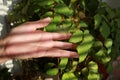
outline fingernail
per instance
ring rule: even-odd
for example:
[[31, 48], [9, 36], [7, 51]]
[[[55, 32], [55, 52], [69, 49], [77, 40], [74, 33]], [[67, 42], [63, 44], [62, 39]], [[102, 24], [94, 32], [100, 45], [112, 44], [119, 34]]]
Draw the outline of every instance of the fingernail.
[[71, 52], [70, 57], [75, 58], [79, 58], [79, 55], [75, 52]]

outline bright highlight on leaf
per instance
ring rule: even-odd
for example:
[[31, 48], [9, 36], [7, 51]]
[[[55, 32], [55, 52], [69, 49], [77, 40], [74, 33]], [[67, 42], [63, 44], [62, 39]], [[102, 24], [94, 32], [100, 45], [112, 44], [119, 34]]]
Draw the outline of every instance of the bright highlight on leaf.
[[97, 74], [89, 73], [88, 78], [88, 80], [100, 80], [100, 74], [95, 73]]
[[111, 50], [113, 42], [111, 39], [109, 39], [105, 41], [105, 45], [108, 50], [107, 51], [108, 55], [111, 51]]
[[84, 37], [83, 42], [78, 45], [77, 49], [79, 56], [80, 54], [79, 62], [81, 62], [85, 59], [88, 54], [89, 51], [93, 44], [93, 39], [94, 39], [92, 35], [90, 34], [88, 30], [85, 30], [84, 33]]
[[61, 70], [65, 69], [68, 62], [68, 58], [61, 58], [59, 65], [59, 67]]
[[79, 30], [78, 30], [76, 31], [75, 31], [69, 40], [69, 42], [76, 43], [81, 42], [83, 38], [83, 31]]
[[89, 72], [94, 73], [98, 73], [98, 66], [96, 62], [91, 61], [91, 62], [88, 63]]
[[71, 80], [69, 79], [74, 80], [78, 80], [78, 78], [73, 74], [75, 73], [68, 72], [66, 73], [64, 73], [62, 77], [62, 80]]

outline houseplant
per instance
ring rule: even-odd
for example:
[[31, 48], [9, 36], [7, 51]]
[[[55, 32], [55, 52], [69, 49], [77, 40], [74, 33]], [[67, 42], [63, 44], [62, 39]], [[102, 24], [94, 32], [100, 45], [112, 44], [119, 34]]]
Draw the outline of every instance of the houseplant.
[[[23, 60], [22, 62], [24, 69], [25, 73], [23, 74], [34, 75], [31, 77], [38, 78], [41, 74], [41, 72], [51, 76], [57, 75], [59, 80], [67, 80], [71, 79], [76, 80], [80, 79], [87, 80], [93, 80], [106, 79], [109, 74], [108, 74], [112, 69], [111, 64], [111, 60], [113, 60], [118, 54], [119, 56], [119, 52], [120, 44], [119, 46], [120, 40], [119, 42], [120, 36], [119, 37], [120, 31], [120, 17], [119, 12], [120, 14], [120, 9], [113, 9], [107, 5], [107, 4], [97, 0], [45, 0], [21, 0], [21, 2], [15, 5], [13, 10], [8, 16], [8, 22], [13, 25], [11, 25], [11, 27], [15, 27], [15, 26], [27, 21], [33, 21], [41, 19], [46, 17], [50, 17], [52, 21], [51, 22], [47, 27], [43, 29], [44, 31], [53, 32], [59, 32], [70, 33], [72, 34], [71, 38], [66, 42], [69, 42], [74, 43], [78, 45], [75, 51], [77, 51], [80, 56], [80, 57], [76, 59], [70, 58], [41, 58], [29, 60]], [[29, 65], [24, 65], [27, 63]], [[45, 77], [40, 77], [43, 78]]]

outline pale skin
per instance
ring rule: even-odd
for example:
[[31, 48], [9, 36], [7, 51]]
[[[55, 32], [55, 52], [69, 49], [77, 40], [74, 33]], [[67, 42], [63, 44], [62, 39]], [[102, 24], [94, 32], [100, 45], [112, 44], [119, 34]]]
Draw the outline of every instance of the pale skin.
[[14, 59], [12, 58], [19, 59], [26, 59], [31, 58], [48, 57], [70, 57], [77, 58], [78, 56], [77, 52], [69, 51], [69, 49], [75, 49], [76, 47], [76, 45], [71, 43], [61, 41], [64, 40], [66, 40], [70, 38], [71, 34], [62, 33], [58, 33], [54, 32], [54, 33], [42, 31], [43, 30], [35, 30], [38, 28], [43, 28], [47, 26], [50, 22], [50, 18], [46, 18], [44, 19], [32, 22], [27, 22], [20, 25], [12, 29], [11, 31], [5, 38], [1, 39], [0, 40], [0, 46], [2, 46], [1, 50], [0, 51], [0, 63], [2, 63], [10, 59]]

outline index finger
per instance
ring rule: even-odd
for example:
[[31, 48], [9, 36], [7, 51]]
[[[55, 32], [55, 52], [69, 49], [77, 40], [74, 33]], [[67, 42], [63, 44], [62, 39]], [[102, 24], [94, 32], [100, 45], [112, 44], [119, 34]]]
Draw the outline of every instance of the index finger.
[[17, 27], [16, 26], [13, 30], [12, 28], [12, 33], [17, 33], [30, 32], [34, 31], [38, 28], [42, 28], [48, 25], [50, 22], [51, 21], [49, 17], [41, 20], [31, 22], [27, 22], [22, 24]]

